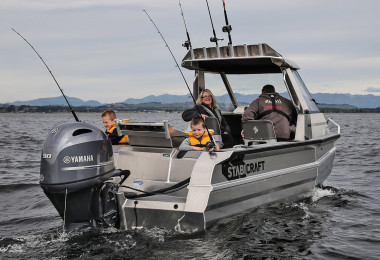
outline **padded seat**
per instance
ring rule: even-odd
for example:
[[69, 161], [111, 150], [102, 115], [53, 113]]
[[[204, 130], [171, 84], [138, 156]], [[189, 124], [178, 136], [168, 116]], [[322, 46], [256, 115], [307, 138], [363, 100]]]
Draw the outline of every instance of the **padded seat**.
[[210, 116], [205, 119], [205, 123], [208, 129], [212, 129], [214, 131], [213, 138], [216, 142], [223, 143], [222, 138], [221, 131], [220, 127], [219, 122], [215, 117], [210, 117]]
[[205, 119], [205, 123], [208, 129], [213, 129], [214, 133], [214, 135], [221, 135], [221, 132], [219, 122], [215, 117], [208, 117]]
[[271, 121], [267, 120], [249, 120], [243, 123], [244, 137], [245, 145], [250, 145], [256, 142], [257, 143], [263, 143], [276, 142], [276, 135], [274, 129], [273, 123]]

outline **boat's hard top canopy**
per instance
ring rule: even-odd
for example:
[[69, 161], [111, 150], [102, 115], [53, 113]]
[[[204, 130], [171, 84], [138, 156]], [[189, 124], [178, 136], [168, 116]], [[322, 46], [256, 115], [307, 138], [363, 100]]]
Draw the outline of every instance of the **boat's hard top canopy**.
[[249, 45], [245, 44], [241, 45], [217, 47], [207, 47], [192, 49], [190, 50], [183, 59], [182, 66], [190, 70], [199, 70], [213, 72], [223, 72], [227, 74], [243, 74], [266, 73], [273, 73], [277, 72], [281, 73], [281, 67], [295, 69], [299, 69], [299, 67], [293, 62], [283, 58], [280, 54], [268, 45], [263, 43]]

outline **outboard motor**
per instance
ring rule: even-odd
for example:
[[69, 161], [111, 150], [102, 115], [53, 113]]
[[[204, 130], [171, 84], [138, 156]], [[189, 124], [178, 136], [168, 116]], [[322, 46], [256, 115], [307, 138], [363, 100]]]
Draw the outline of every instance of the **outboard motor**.
[[48, 135], [44, 143], [41, 157], [40, 184], [44, 192], [53, 204], [64, 221], [68, 231], [82, 227], [95, 226], [100, 224], [115, 225], [118, 219], [117, 204], [115, 194], [117, 188], [115, 184], [110, 182], [105, 182], [114, 176], [123, 174], [119, 171], [115, 171], [114, 167], [112, 146], [110, 141], [103, 131], [89, 124], [80, 122], [74, 123], [67, 123], [59, 125], [53, 128]]

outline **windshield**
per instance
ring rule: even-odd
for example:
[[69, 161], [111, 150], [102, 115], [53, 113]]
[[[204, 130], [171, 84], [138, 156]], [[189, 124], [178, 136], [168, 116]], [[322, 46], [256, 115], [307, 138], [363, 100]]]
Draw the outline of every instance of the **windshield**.
[[[227, 77], [228, 80], [236, 99], [239, 106], [247, 106], [261, 94], [261, 90], [263, 86], [269, 84], [275, 86], [276, 92], [280, 93], [284, 97], [289, 98], [289, 96], [285, 83], [284, 84], [282, 73], [267, 73], [265, 74], [228, 74]], [[221, 109], [232, 110], [234, 109], [232, 103], [225, 87], [222, 79], [220, 75], [215, 73], [205, 73], [205, 86], [212, 91], [215, 96], [218, 103]]]
[[294, 70], [292, 70], [292, 72], [297, 82], [297, 84], [300, 88], [300, 89], [305, 101], [306, 101], [309, 111], [310, 112], [315, 113], [319, 112], [319, 110], [315, 102], [305, 85], [300, 76], [298, 72]]

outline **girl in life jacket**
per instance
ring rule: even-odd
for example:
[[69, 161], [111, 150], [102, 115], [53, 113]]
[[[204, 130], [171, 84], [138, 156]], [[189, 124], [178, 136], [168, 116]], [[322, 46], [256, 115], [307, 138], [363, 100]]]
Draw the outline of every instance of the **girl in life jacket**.
[[[194, 117], [191, 121], [190, 123], [191, 131], [187, 133], [189, 137], [184, 140], [181, 144], [179, 148], [180, 151], [188, 151], [193, 150], [204, 151], [208, 148], [209, 144], [213, 142], [211, 139], [212, 138], [213, 130], [209, 128], [208, 132], [205, 125], [201, 117]], [[221, 144], [218, 144], [220, 143], [214, 141], [215, 145], [214, 151], [220, 151]]]
[[[106, 130], [105, 132], [111, 141], [112, 145], [123, 144], [129, 143], [128, 142], [128, 136], [126, 135], [119, 136], [116, 129], [115, 118], [116, 120], [116, 113], [112, 110], [107, 110], [102, 113], [102, 120]], [[129, 120], [124, 118], [123, 122], [129, 122]]]

